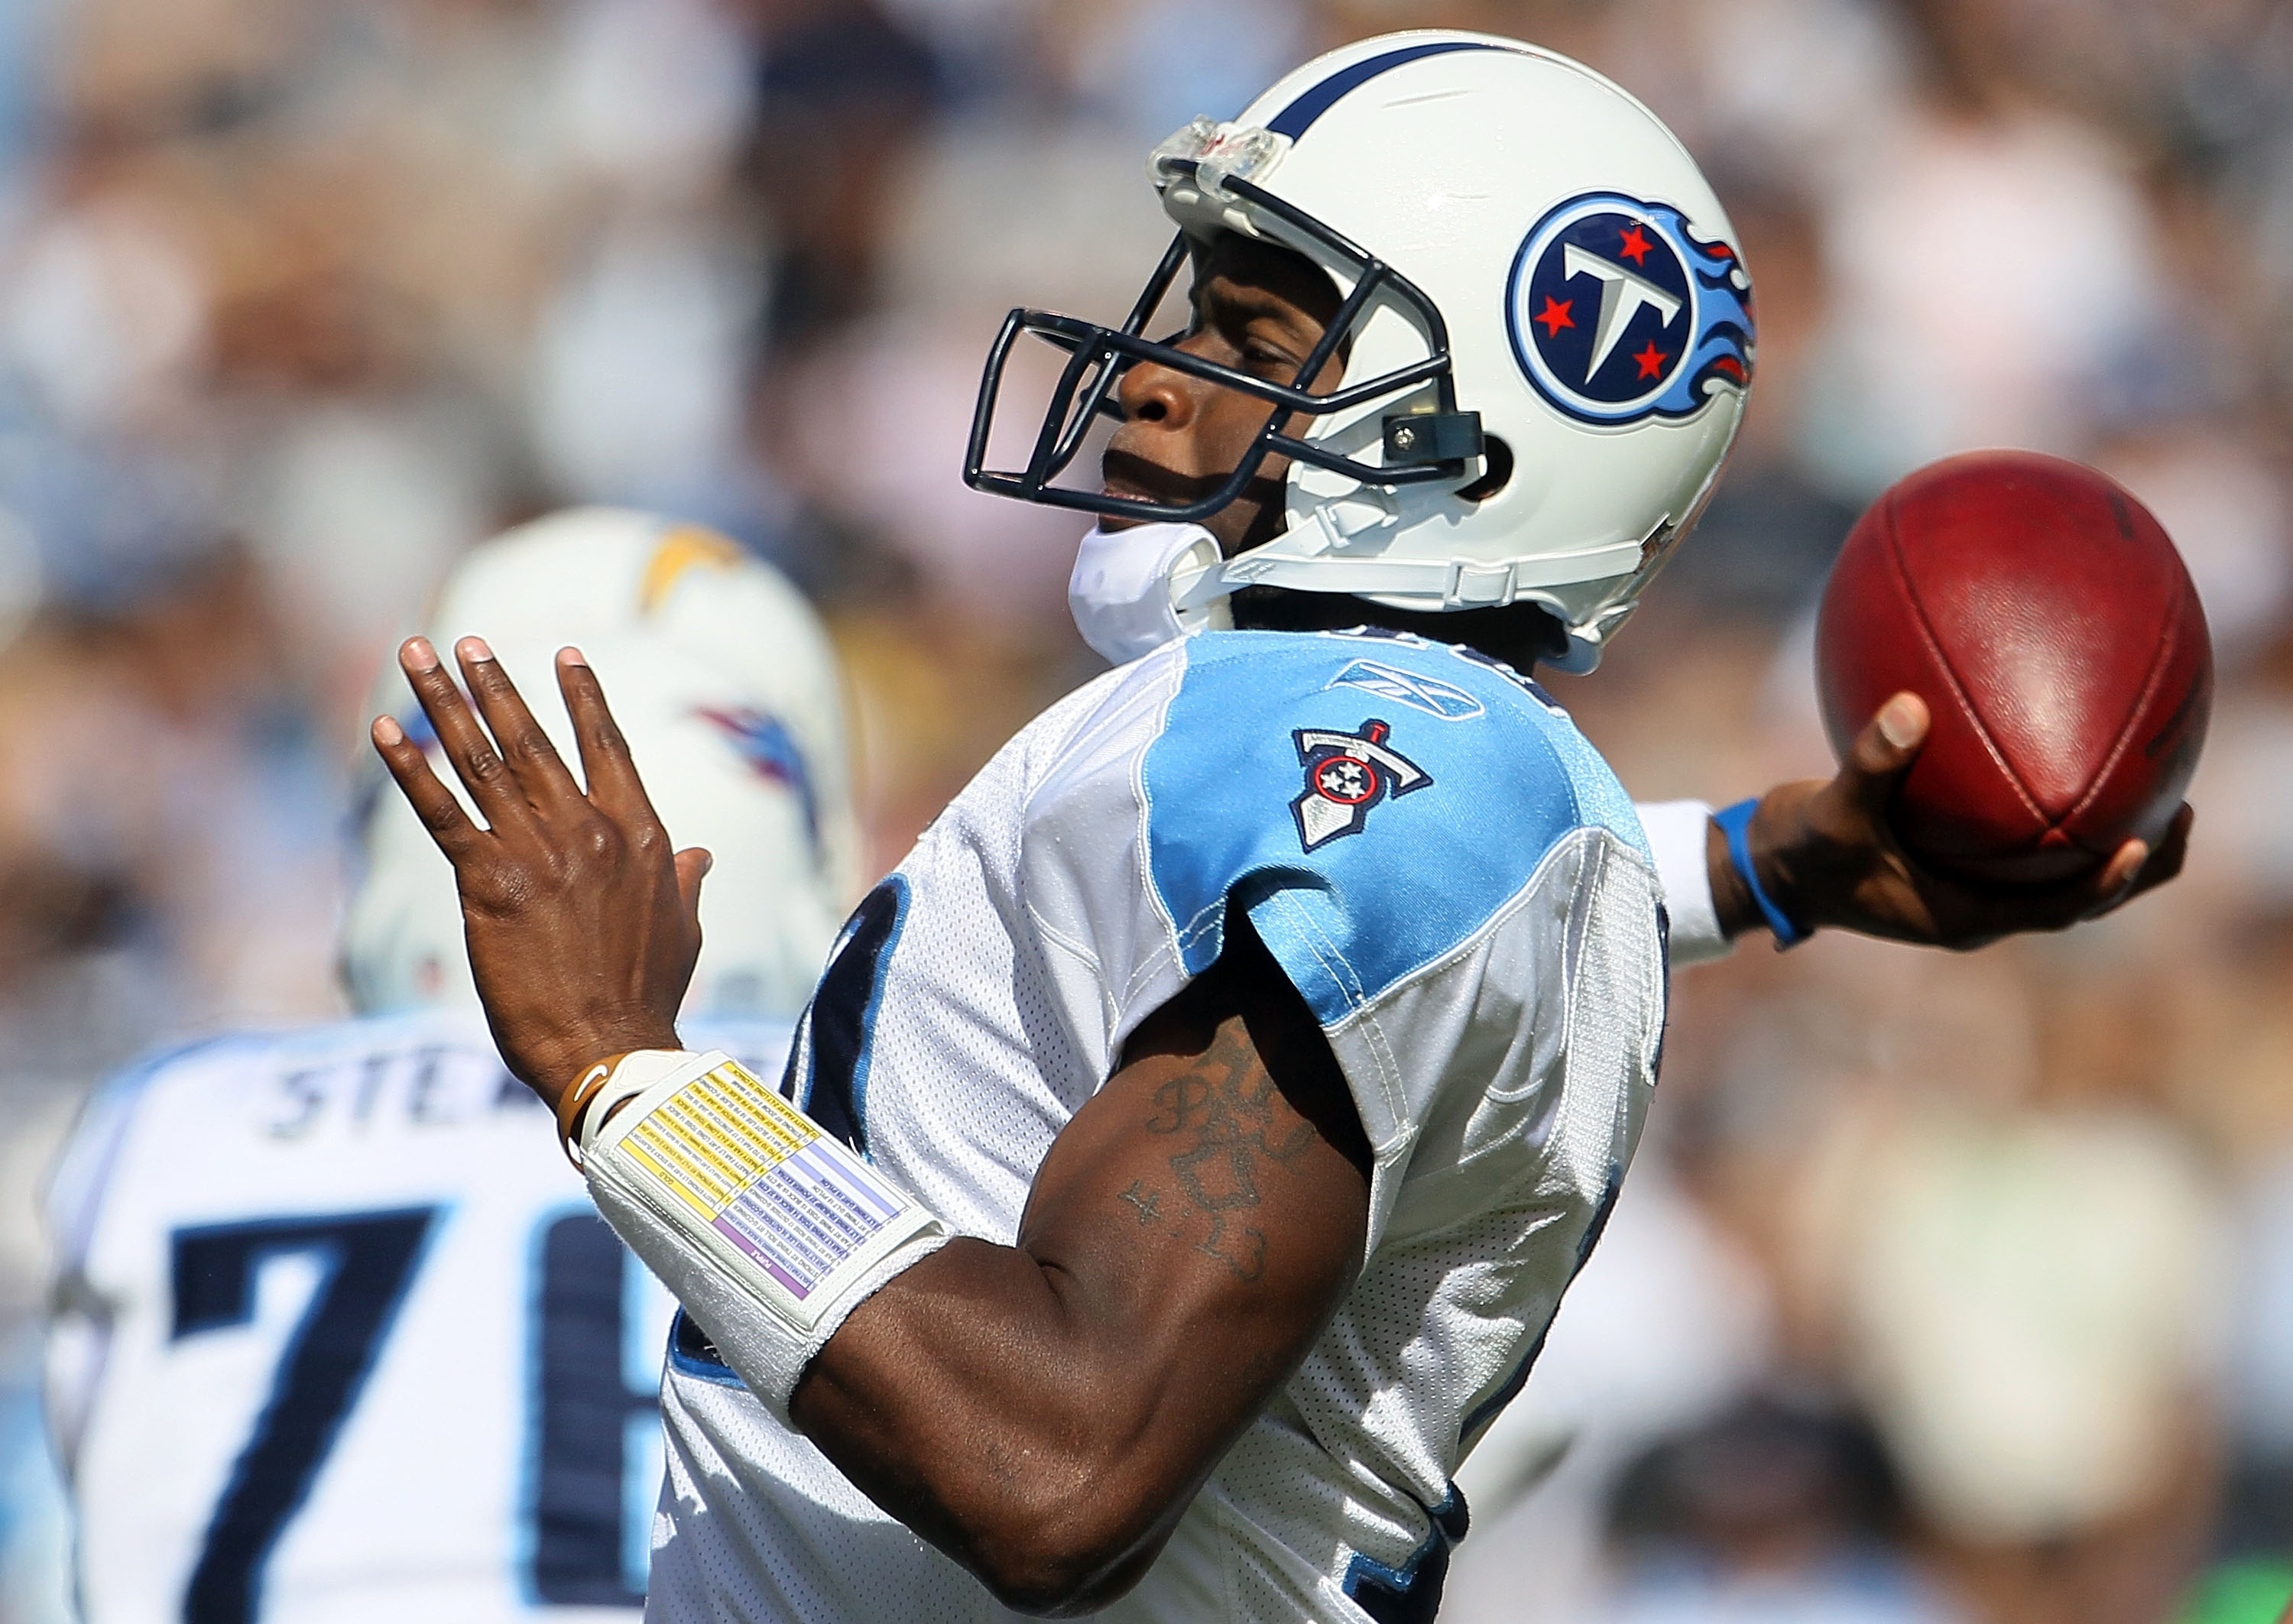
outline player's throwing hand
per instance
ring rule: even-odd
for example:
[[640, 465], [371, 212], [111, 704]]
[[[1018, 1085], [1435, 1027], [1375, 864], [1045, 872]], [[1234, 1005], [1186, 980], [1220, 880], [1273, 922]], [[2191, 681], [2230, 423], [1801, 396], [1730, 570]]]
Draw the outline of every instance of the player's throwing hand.
[[[1957, 878], [1919, 863], [1904, 848], [1887, 824], [1888, 800], [1918, 756], [1932, 720], [1924, 700], [1906, 692], [1892, 697], [1859, 735], [1837, 776], [1780, 785], [1763, 796], [1750, 825], [1749, 841], [1762, 884], [1803, 929], [1833, 926], [1892, 940], [1965, 949], [2020, 932], [2057, 930], [2103, 913], [2175, 877], [2183, 864], [2192, 813], [2185, 804], [2154, 852], [2141, 839], [2127, 839], [2109, 860], [2084, 875], [2047, 885], [2011, 885]], [[1711, 860], [1716, 906], [1729, 933], [1758, 919], [1755, 905], [1721, 849]]]
[[399, 663], [485, 826], [482, 828], [433, 772], [422, 749], [387, 715], [372, 723], [372, 739], [395, 780], [456, 870], [473, 971], [497, 1043], [508, 1067], [551, 1106], [587, 1065], [610, 1054], [678, 1046], [674, 1021], [699, 953], [698, 892], [711, 859], [699, 847], [673, 853], [594, 673], [576, 649], [560, 650], [556, 670], [589, 788], [584, 793], [485, 642], [469, 636], [454, 650], [479, 715], [474, 715], [430, 642], [417, 636], [401, 644]]

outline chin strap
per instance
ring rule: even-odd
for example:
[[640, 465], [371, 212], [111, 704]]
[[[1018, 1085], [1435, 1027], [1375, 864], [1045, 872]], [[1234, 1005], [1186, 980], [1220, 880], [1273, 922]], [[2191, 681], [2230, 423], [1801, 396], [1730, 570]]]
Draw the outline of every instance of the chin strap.
[[1519, 601], [1531, 591], [1630, 574], [1641, 564], [1641, 548], [1638, 542], [1621, 543], [1543, 559], [1488, 564], [1459, 560], [1344, 556], [1345, 552], [1382, 527], [1372, 522], [1346, 530], [1349, 508], [1367, 505], [1341, 503], [1318, 505], [1306, 521], [1262, 545], [1225, 561], [1218, 574], [1219, 594], [1255, 586], [1390, 599], [1405, 598], [1430, 613], [1499, 607]]
[[[1117, 531], [1094, 530], [1082, 545], [1069, 589], [1071, 610], [1087, 642], [1114, 664], [1136, 658], [1183, 634], [1232, 626], [1226, 601], [1235, 592], [1252, 586], [1368, 598], [1431, 613], [1503, 607], [1523, 601], [1540, 602], [1568, 626], [1570, 617], [1551, 589], [1630, 575], [1641, 566], [1643, 544], [1617, 543], [1544, 559], [1487, 564], [1466, 560], [1349, 556], [1355, 548], [1387, 538], [1396, 518], [1390, 505], [1367, 495], [1320, 502], [1303, 521], [1259, 546], [1221, 561], [1210, 532], [1195, 524], [1141, 525]], [[1568, 652], [1551, 662], [1565, 671], [1589, 671], [1597, 664], [1607, 631], [1631, 611], [1630, 603], [1607, 606], [1596, 622], [1569, 629]]]

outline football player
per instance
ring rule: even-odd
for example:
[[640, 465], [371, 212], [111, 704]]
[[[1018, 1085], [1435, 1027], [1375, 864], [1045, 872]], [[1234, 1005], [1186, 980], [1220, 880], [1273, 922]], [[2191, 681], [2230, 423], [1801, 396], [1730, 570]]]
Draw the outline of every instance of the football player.
[[[1654, 1083], [1673, 960], [1763, 924], [1786, 941], [1824, 924], [1961, 944], [2007, 929], [2069, 923], [2173, 868], [2133, 842], [2088, 880], [2016, 901], [1935, 883], [1887, 844], [1877, 813], [1926, 726], [1916, 699], [1891, 701], [1840, 776], [1730, 809], [1636, 809], [1528, 669], [1591, 668], [1706, 496], [1737, 422], [1754, 358], [1750, 292], [1719, 204], [1670, 133], [1616, 85], [1560, 57], [1491, 36], [1423, 32], [1357, 43], [1296, 71], [1228, 125], [1199, 121], [1154, 154], [1152, 177], [1179, 235], [1124, 327], [1016, 311], [992, 356], [968, 473], [978, 487], [1098, 513], [1070, 592], [1083, 634], [1119, 665], [1032, 723], [981, 772], [850, 918], [775, 1089], [676, 1029], [707, 852], [672, 850], [581, 650], [557, 657], [587, 794], [482, 640], [455, 646], [469, 703], [432, 642], [405, 644], [402, 667], [486, 827], [471, 819], [395, 720], [377, 721], [376, 746], [459, 875], [477, 982], [510, 1069], [551, 1103], [603, 1212], [681, 1300], [663, 1398], [669, 1462], [648, 1610], [667, 1620], [946, 1620], [1100, 1608], [1126, 1620], [1429, 1619], [1465, 1515], [1452, 1474], [1528, 1372], [1544, 1329], [1617, 1192]], [[1004, 356], [1030, 335], [1064, 349], [1067, 364], [1024, 469], [987, 465]], [[1097, 489], [1059, 484], [1105, 416], [1117, 419]], [[1146, 336], [1164, 289], [1192, 271], [1184, 334]]]
[[[640, 1604], [661, 1466], [655, 1392], [671, 1303], [610, 1233], [551, 1141], [532, 1094], [504, 1073], [470, 982], [452, 875], [396, 794], [374, 796], [362, 830], [369, 865], [347, 925], [345, 962], [360, 1019], [311, 1030], [222, 1038], [158, 1061], [103, 1089], [68, 1150], [52, 1205], [63, 1264], [50, 1361], [51, 1414], [77, 1512], [78, 1596], [87, 1621], [501, 1620]], [[561, 627], [583, 626], [668, 816], [714, 834], [725, 857], [687, 1012], [709, 1041], [774, 1070], [846, 904], [856, 838], [847, 793], [838, 675], [819, 626], [792, 590], [719, 537], [632, 513], [590, 509], [547, 519], [476, 550], [455, 570], [432, 622], [443, 635], [480, 629], [544, 667]], [[393, 665], [384, 703], [415, 715]]]

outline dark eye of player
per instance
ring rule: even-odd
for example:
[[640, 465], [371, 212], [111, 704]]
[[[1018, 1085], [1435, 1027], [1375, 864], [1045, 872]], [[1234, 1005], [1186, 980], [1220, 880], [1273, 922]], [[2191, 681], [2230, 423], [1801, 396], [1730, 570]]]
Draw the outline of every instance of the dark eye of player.
[[1260, 338], [1252, 337], [1243, 344], [1244, 364], [1256, 370], [1292, 374], [1301, 363], [1300, 360], [1282, 346]]

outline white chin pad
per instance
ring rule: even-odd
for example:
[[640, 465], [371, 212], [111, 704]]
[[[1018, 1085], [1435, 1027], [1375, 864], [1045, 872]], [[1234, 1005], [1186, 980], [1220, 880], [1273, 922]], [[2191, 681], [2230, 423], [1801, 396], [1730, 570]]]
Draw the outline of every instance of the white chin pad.
[[[1069, 604], [1077, 629], [1088, 644], [1112, 664], [1121, 665], [1146, 655], [1205, 619], [1194, 600], [1200, 591], [1219, 586], [1203, 578], [1214, 572], [1219, 561], [1218, 545], [1209, 531], [1195, 524], [1147, 523], [1116, 530], [1096, 529], [1082, 541], [1069, 583]], [[1180, 596], [1195, 613], [1182, 616]]]
[[599, 1211], [685, 1306], [748, 1387], [782, 1420], [806, 1368], [856, 1305], [949, 1239], [938, 1216], [890, 1183], [729, 1055], [714, 1052], [683, 1055], [587, 1140], [584, 1167]]

